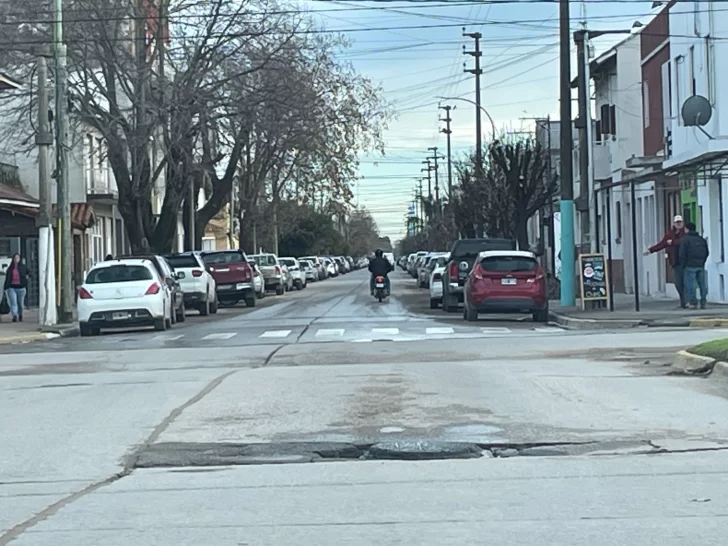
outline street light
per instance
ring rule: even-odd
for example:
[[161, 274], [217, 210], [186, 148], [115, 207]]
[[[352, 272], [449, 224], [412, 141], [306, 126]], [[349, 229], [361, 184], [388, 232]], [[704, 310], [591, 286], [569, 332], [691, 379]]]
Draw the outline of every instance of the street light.
[[482, 106], [478, 106], [475, 101], [466, 98], [458, 97], [449, 97], [437, 96], [436, 98], [443, 100], [458, 100], [470, 103], [474, 106], [479, 107], [482, 112], [487, 116], [491, 124], [492, 128], [492, 138], [494, 142], [496, 139], [496, 133], [497, 135], [495, 124], [493, 119], [486, 109]]

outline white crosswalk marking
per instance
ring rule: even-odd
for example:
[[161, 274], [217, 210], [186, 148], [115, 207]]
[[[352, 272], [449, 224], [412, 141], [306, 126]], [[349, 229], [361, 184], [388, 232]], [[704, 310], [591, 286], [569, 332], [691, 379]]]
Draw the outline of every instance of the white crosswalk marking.
[[203, 340], [225, 340], [230, 339], [238, 334], [236, 333], [214, 333], [206, 335], [201, 339]]
[[373, 335], [398, 335], [399, 333], [399, 329], [397, 328], [373, 328], [371, 331]]
[[321, 329], [316, 332], [316, 337], [322, 337], [326, 336], [335, 337], [340, 337], [344, 335], [346, 329]]
[[454, 333], [454, 329], [450, 327], [430, 327], [426, 328], [426, 335], [445, 335]]
[[484, 327], [482, 328], [481, 329], [482, 333], [487, 335], [494, 334], [506, 334], [511, 332], [510, 328], [504, 327]]
[[153, 338], [153, 341], [167, 342], [168, 341], [175, 341], [180, 339], [184, 337], [184, 334], [176, 334], [178, 335], [170, 334], [161, 334], [163, 335], [158, 335]]
[[284, 338], [288, 336], [291, 332], [291, 330], [276, 330], [272, 331], [266, 331], [258, 337], [262, 338]]

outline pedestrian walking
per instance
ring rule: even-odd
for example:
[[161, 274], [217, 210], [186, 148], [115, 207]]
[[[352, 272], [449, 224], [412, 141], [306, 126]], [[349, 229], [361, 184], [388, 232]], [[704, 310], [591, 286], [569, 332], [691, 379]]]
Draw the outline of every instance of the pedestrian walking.
[[18, 322], [23, 320], [24, 303], [27, 290], [28, 276], [27, 266], [22, 262], [20, 254], [13, 254], [11, 263], [6, 270], [5, 276], [4, 289], [10, 304], [10, 309], [13, 322]]
[[679, 259], [684, 269], [685, 283], [684, 281], [685, 295], [688, 304], [688, 308], [693, 309], [697, 307], [698, 302], [696, 294], [696, 285], [700, 292], [700, 308], [705, 310], [706, 304], [707, 290], [704, 267], [709, 255], [709, 251], [707, 241], [697, 232], [695, 224], [691, 223], [686, 223], [686, 233], [681, 242], [679, 248]]
[[676, 215], [673, 219], [673, 225], [658, 243], [648, 248], [644, 253], [645, 256], [664, 250], [665, 250], [668, 262], [672, 268], [675, 286], [679, 296], [680, 302], [680, 308], [685, 308], [687, 304], [685, 296], [683, 264], [680, 263], [678, 250], [680, 246], [681, 241], [686, 234], [682, 215]]

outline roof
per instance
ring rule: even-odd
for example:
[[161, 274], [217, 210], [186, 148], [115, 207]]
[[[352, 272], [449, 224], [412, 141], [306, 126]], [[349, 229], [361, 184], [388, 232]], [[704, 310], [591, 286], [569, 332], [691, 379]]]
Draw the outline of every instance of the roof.
[[145, 265], [154, 268], [154, 266], [151, 260], [146, 258], [137, 258], [130, 257], [126, 258], [116, 258], [112, 260], [104, 261], [100, 261], [94, 264], [93, 268], [108, 267], [119, 264], [126, 265]]
[[487, 257], [508, 257], [510, 256], [517, 257], [531, 258], [535, 259], [536, 257], [534, 253], [529, 251], [509, 250], [504, 251], [484, 251], [479, 253], [479, 258], [483, 259]]
[[13, 205], [17, 205], [32, 208], [38, 208], [40, 204], [38, 200], [21, 189], [15, 188], [4, 184], [0, 184], [0, 203]]

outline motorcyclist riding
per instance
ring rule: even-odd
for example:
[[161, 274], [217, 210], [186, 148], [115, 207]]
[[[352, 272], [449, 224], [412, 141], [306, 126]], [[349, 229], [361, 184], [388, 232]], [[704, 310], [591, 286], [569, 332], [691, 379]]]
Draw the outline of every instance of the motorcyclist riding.
[[383, 252], [380, 248], [375, 251], [375, 257], [370, 260], [368, 268], [371, 274], [370, 281], [370, 292], [373, 296], [375, 287], [375, 280], [377, 276], [384, 276], [387, 291], [389, 294], [390, 288], [390, 282], [387, 274], [392, 271], [393, 267], [387, 258], [383, 257]]

